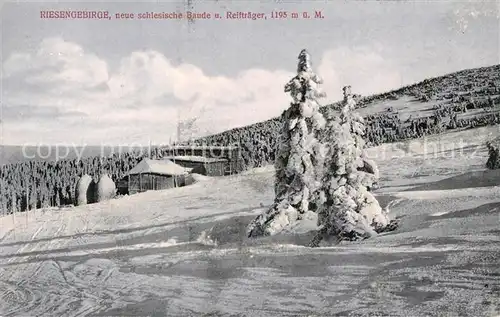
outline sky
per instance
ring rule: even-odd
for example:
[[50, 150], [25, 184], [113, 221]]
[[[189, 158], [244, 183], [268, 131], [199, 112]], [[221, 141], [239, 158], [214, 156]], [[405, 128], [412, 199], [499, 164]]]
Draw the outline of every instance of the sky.
[[[351, 85], [354, 93], [366, 95], [388, 91], [429, 78], [465, 69], [500, 64], [500, 1], [261, 1], [187, 1], [163, 2], [23, 2], [3, 3], [1, 11], [1, 51], [2, 55], [0, 144], [11, 145], [69, 144], [90, 145], [165, 144], [176, 137], [177, 121], [195, 120], [192, 128], [183, 132], [183, 137], [212, 134], [279, 116], [289, 105], [291, 98], [283, 91], [285, 83], [295, 75], [298, 53], [305, 48], [311, 54], [313, 70], [325, 80], [322, 88], [328, 96], [318, 101], [323, 105], [340, 100], [343, 86]], [[266, 14], [266, 20], [220, 19], [198, 20], [164, 20], [115, 19], [115, 13], [182, 12], [183, 11], [219, 13], [247, 11]], [[41, 10], [106, 10], [114, 18], [105, 20], [41, 19]], [[272, 11], [299, 12], [322, 12], [324, 19], [270, 19]]]

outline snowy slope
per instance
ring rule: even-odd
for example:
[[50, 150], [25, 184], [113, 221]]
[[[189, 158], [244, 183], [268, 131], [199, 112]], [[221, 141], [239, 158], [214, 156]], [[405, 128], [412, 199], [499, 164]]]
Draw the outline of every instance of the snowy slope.
[[[388, 206], [393, 216], [401, 217], [402, 225], [398, 231], [361, 242], [313, 249], [301, 246], [311, 237], [306, 233], [251, 240], [244, 237], [247, 223], [273, 202], [273, 171], [271, 167], [256, 169], [236, 176], [216, 178], [199, 177], [197, 183], [188, 187], [133, 195], [98, 204], [33, 212], [0, 218], [0, 316], [378, 316], [498, 316], [500, 311], [500, 187], [493, 182], [484, 183], [485, 173], [469, 173], [482, 170], [486, 159], [483, 143], [488, 133], [498, 131], [498, 126], [453, 133], [405, 143], [383, 145], [369, 150], [370, 155], [379, 165], [382, 182], [377, 196], [382, 206]], [[467, 177], [467, 188], [463, 184], [463, 177]]]

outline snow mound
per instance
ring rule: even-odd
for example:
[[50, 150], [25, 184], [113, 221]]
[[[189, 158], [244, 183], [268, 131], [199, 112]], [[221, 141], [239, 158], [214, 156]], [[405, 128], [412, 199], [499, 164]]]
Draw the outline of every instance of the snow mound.
[[318, 223], [318, 215], [312, 211], [308, 211], [301, 215], [301, 221], [294, 221], [291, 225], [287, 226], [283, 229], [283, 234], [302, 234], [310, 232], [319, 230], [321, 228], [317, 225]]
[[261, 167], [258, 167], [247, 170], [244, 171], [239, 174], [241, 175], [247, 175], [260, 174], [265, 173], [274, 172], [274, 167], [272, 164]]
[[211, 177], [200, 174], [194, 173], [190, 175], [192, 176], [192, 177], [195, 182], [201, 182], [206, 181], [211, 179]]
[[214, 246], [216, 247], [218, 245], [216, 241], [211, 237], [210, 236], [210, 230], [203, 230], [196, 240], [196, 242], [201, 244], [204, 245], [210, 246]]

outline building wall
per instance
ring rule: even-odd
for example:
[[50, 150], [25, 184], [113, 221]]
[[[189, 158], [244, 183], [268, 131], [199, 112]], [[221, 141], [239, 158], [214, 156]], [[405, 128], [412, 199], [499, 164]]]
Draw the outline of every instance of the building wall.
[[211, 176], [223, 176], [225, 175], [226, 167], [228, 166], [228, 162], [210, 162], [212, 163], [208, 163], [203, 167], [205, 167], [206, 175]]
[[177, 177], [170, 176], [151, 174], [140, 174], [136, 175], [130, 175], [129, 189], [128, 190], [129, 194], [134, 194], [139, 192], [143, 192], [149, 190], [159, 190], [177, 187], [185, 185], [185, 180], [183, 176], [175, 176]]
[[120, 195], [124, 195], [129, 193], [128, 190], [128, 175], [117, 181], [117, 193]]
[[[213, 158], [222, 158], [228, 160], [228, 164], [225, 168], [226, 170], [225, 174], [234, 174], [239, 172], [243, 170], [243, 167], [241, 157], [241, 152], [239, 148], [196, 148], [197, 147], [189, 148], [171, 148], [167, 147], [162, 149], [163, 156], [199, 156]], [[190, 165], [185, 167], [191, 167]]]
[[198, 172], [205, 170], [203, 169], [204, 163], [202, 162], [195, 162], [191, 161], [177, 160], [171, 159], [172, 162], [183, 167], [189, 168], [193, 168], [193, 172], [196, 173], [205, 175], [203, 173]]
[[209, 176], [224, 176], [226, 171], [228, 170], [229, 162], [223, 162], [225, 161], [217, 162], [198, 162], [178, 160], [172, 160], [177, 164], [181, 166], [189, 168], [193, 168], [192, 173], [194, 173]]

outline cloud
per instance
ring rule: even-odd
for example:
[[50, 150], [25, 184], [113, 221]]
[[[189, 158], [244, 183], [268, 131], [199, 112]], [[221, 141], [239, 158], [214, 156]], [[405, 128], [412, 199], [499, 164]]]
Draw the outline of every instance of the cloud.
[[[233, 78], [222, 76], [207, 76], [203, 70], [192, 64], [182, 64], [175, 66], [162, 53], [151, 51], [145, 52], [135, 52], [123, 59], [118, 72], [110, 78], [108, 83], [114, 105], [142, 107], [148, 105], [165, 108], [175, 106], [183, 114], [202, 112], [208, 113], [217, 110], [232, 114], [237, 122], [239, 117], [244, 117], [248, 122], [275, 115], [283, 109], [286, 103], [286, 96], [282, 92], [283, 83], [294, 74], [283, 71], [270, 71], [259, 69], [254, 69], [243, 71]], [[216, 120], [222, 119], [223, 115], [218, 115], [211, 118]], [[276, 96], [281, 100], [281, 104], [275, 104]], [[164, 102], [167, 98], [171, 98], [169, 103]], [[256, 112], [262, 114], [256, 116]]]
[[62, 117], [60, 118], [79, 117], [84, 117], [87, 115], [85, 113], [76, 111], [63, 111], [59, 108], [54, 106], [48, 106], [38, 107], [30, 105], [20, 105], [12, 106], [4, 105], [2, 108], [2, 120], [24, 120], [34, 118], [38, 120], [40, 119], [49, 118]]
[[7, 78], [18, 75], [24, 77], [27, 84], [38, 85], [43, 85], [49, 88], [54, 87], [68, 89], [82, 89], [91, 88], [108, 81], [107, 63], [96, 56], [92, 54], [85, 53], [83, 49], [78, 45], [71, 42], [65, 41], [61, 38], [47, 38], [42, 41], [35, 54], [20, 53], [16, 53], [10, 56], [4, 64], [4, 76]]
[[[176, 134], [176, 119], [186, 120], [197, 116], [194, 129], [199, 134], [214, 133], [278, 116], [289, 104], [290, 98], [283, 91], [284, 84], [294, 75], [293, 71], [257, 69], [245, 69], [233, 76], [209, 76], [200, 67], [187, 63], [175, 64], [162, 53], [150, 50], [133, 52], [122, 58], [116, 69], [110, 69], [107, 62], [91, 52], [87, 52], [76, 43], [66, 41], [60, 38], [50, 38], [42, 41], [34, 53], [19, 52], [11, 55], [4, 63], [4, 101], [8, 110], [4, 118], [4, 143], [35, 143], [39, 141], [60, 143], [83, 142], [89, 144], [140, 142], [164, 143]], [[342, 86], [350, 84], [356, 93], [367, 94], [391, 89], [400, 85], [400, 77], [396, 67], [373, 49], [340, 47], [324, 53], [316, 70], [323, 76], [329, 102], [340, 99]], [[295, 69], [295, 65], [290, 65], [290, 69]]]
[[455, 23], [451, 28], [453, 29], [457, 29], [463, 33], [465, 33], [469, 26], [470, 22], [475, 20], [487, 18], [491, 18], [500, 19], [500, 8], [498, 2], [492, 1], [481, 1], [473, 0], [475, 1], [468, 0], [470, 1], [463, 1], [458, 4], [458, 8], [456, 8], [453, 12], [452, 18]]
[[368, 95], [388, 91], [400, 87], [402, 81], [400, 72], [397, 66], [385, 58], [378, 52], [377, 48], [371, 47], [350, 48], [348, 47], [340, 47], [325, 52], [318, 67], [318, 73], [324, 81], [323, 89], [327, 94], [328, 100], [338, 100], [342, 98], [342, 92], [341, 87], [351, 85], [354, 93], [364, 95]]

